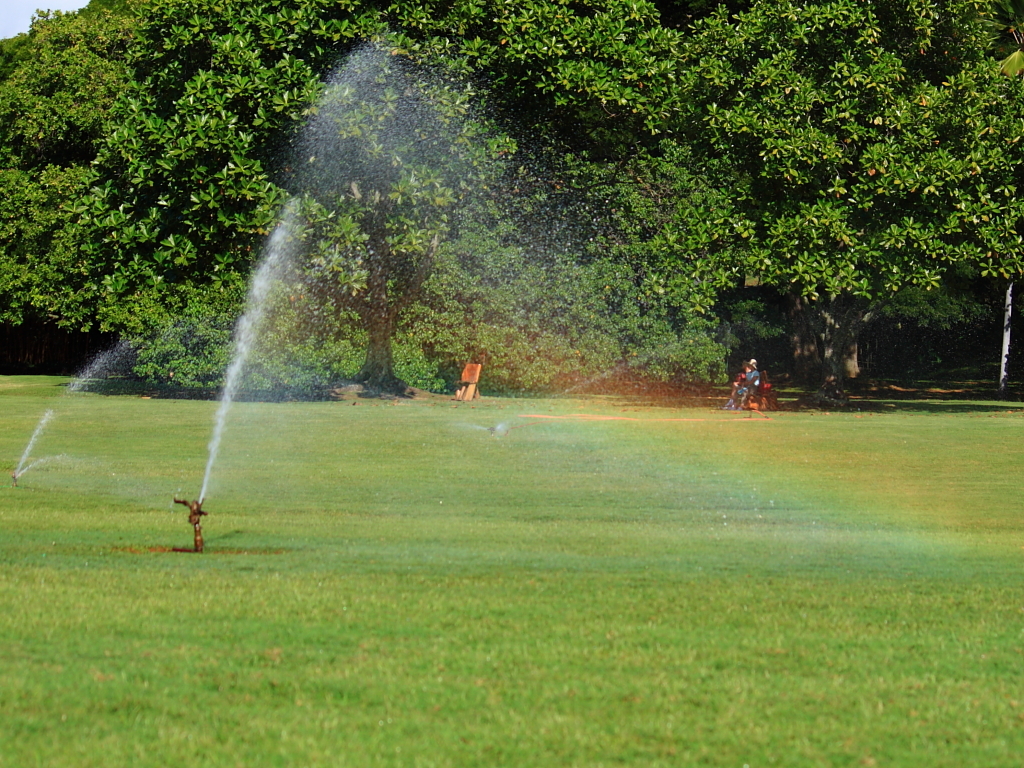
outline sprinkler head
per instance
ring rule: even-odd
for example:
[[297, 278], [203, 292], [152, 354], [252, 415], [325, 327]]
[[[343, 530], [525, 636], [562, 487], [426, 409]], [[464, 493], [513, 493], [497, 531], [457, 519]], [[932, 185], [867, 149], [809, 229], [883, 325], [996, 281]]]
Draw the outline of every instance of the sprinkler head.
[[17, 472], [13, 472], [11, 476], [12, 478], [12, 487], [17, 487], [17, 483], [18, 479], [19, 476]]

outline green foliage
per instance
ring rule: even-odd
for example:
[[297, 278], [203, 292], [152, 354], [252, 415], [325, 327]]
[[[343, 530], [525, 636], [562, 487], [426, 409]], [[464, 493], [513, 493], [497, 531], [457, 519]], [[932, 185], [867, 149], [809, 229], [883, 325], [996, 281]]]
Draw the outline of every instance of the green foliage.
[[[320, 76], [359, 40], [375, 37], [388, 22], [399, 29], [395, 51], [435, 65], [446, 57], [449, 69], [489, 73], [508, 104], [541, 91], [561, 106], [590, 109], [606, 123], [605, 108], [615, 107], [614, 123], [655, 130], [676, 109], [663, 86], [673, 78], [669, 62], [676, 37], [659, 27], [653, 6], [604, 1], [580, 10], [556, 2], [515, 9], [503, 4], [490, 9], [468, 3], [435, 10], [418, 4], [394, 4], [385, 10], [366, 4], [295, 0], [284, 3], [158, 1], [147, 10], [134, 54], [136, 79], [121, 102], [117, 123], [100, 163], [102, 176], [84, 216], [102, 236], [95, 253], [111, 301], [136, 291], [156, 291], [183, 280], [218, 279], [249, 266], [259, 239], [272, 227], [285, 187], [310, 170], [285, 166], [274, 176], [274, 151], [303, 118], [322, 120], [317, 111], [334, 111], [341, 143], [335, 154], [350, 162], [313, 161], [331, 166], [324, 176], [352, 169], [339, 184], [322, 188], [301, 209], [318, 245], [309, 266], [320, 273], [320, 288], [331, 288], [339, 309], [355, 309], [365, 320], [372, 349], [380, 346], [376, 336], [390, 337], [395, 315], [415, 297], [447, 227], [445, 210], [471, 187], [479, 174], [466, 172], [466, 152], [476, 140], [492, 155], [509, 150], [482, 136], [467, 112], [471, 95], [465, 85], [416, 85], [455, 132], [435, 147], [432, 157], [413, 158], [400, 146], [381, 150], [400, 160], [394, 180], [382, 175], [383, 157], [375, 158], [368, 178], [365, 149], [361, 161], [351, 146], [393, 137], [394, 109], [408, 110], [411, 101], [398, 89], [378, 100], [351, 101], [365, 92], [343, 84], [327, 90], [325, 106], [312, 107], [321, 92]], [[451, 31], [457, 30], [466, 47], [451, 50]], [[383, 329], [368, 326], [384, 314]], [[486, 27], [486, 39], [470, 31]]]
[[[936, 286], [951, 265], [969, 261], [991, 272], [1018, 273], [1021, 269], [1018, 228], [1022, 212], [1014, 190], [1019, 157], [1019, 85], [998, 75], [984, 60], [970, 2], [927, 7], [911, 2], [876, 4], [839, 0], [813, 3], [763, 2], [731, 20], [720, 14], [699, 23], [683, 58], [695, 127], [713, 152], [745, 175], [746, 184], [736, 189], [728, 209], [708, 213], [716, 237], [747, 241], [743, 270], [775, 285], [790, 286], [809, 295], [835, 295], [845, 291], [866, 297], [895, 290], [904, 285]], [[698, 265], [698, 273], [713, 275], [731, 267], [729, 259], [710, 259]]]
[[19, 324], [30, 318], [43, 318], [63, 327], [87, 329], [93, 322], [99, 287], [81, 250], [82, 233], [69, 209], [88, 189], [89, 169], [81, 167], [62, 168], [49, 166], [37, 172], [8, 169], [0, 169], [0, 321]]
[[[209, 391], [220, 387], [233, 349], [232, 333], [243, 306], [245, 287], [243, 280], [229, 286], [179, 290], [172, 305], [152, 301], [153, 293], [143, 293], [129, 311], [136, 320], [132, 332], [127, 335], [138, 354], [134, 374], [151, 384]], [[304, 298], [279, 290], [274, 296], [260, 335], [260, 343], [250, 357], [243, 385], [244, 391], [263, 397], [320, 394], [332, 383], [352, 375], [359, 356], [357, 350], [346, 337], [346, 328], [335, 323], [310, 323], [304, 307]]]
[[759, 298], [740, 298], [730, 301], [723, 301], [723, 313], [728, 318], [718, 329], [718, 337], [724, 345], [732, 349], [739, 347], [756, 347], [759, 343], [778, 338], [785, 333], [785, 319], [776, 307], [769, 306], [765, 301]]
[[596, 221], [592, 250], [622, 262], [635, 274], [637, 299], [643, 307], [662, 303], [680, 323], [693, 313], [706, 313], [721, 290], [734, 286], [744, 276], [738, 265], [715, 272], [703, 269], [705, 263], [740, 264], [744, 244], [718, 239], [708, 215], [718, 216], [730, 206], [742, 180], [732, 168], [720, 159], [706, 158], [686, 143], [676, 139], [663, 139], [650, 148], [640, 148], [615, 163], [577, 159], [566, 168], [572, 188], [587, 190], [587, 211]]
[[[305, 245], [305, 292], [316, 296], [338, 348], [322, 333], [302, 355], [309, 382], [325, 382], [351, 368], [353, 344], [371, 347], [361, 375], [392, 366], [382, 339], [400, 338], [395, 356], [433, 387], [472, 354], [504, 355], [505, 389], [571, 386], [622, 366], [664, 378], [713, 378], [721, 348], [710, 341], [714, 320], [690, 320], [747, 277], [812, 297], [857, 296], [847, 304], [866, 317], [870, 302], [907, 286], [935, 289], [958, 264], [1004, 280], [1024, 271], [1024, 203], [1018, 202], [1022, 84], [990, 66], [974, 2], [733, 2], [715, 11], [704, 1], [648, 3], [644, 0], [393, 2], [306, 0], [153, 0], [138, 23], [129, 58], [133, 81], [124, 85], [131, 23], [99, 13], [96, 0], [87, 15], [44, 17], [13, 52], [32, 44], [32, 66], [18, 67], [0, 90], [4, 201], [0, 205], [0, 292], [5, 319], [17, 321], [34, 312], [71, 325], [138, 330], [181, 308], [179, 289], [202, 284], [230, 292], [250, 267], [291, 190]], [[514, 196], [515, 178], [483, 182], [483, 158], [512, 150], [470, 104], [486, 90], [510, 134], [556, 136], [578, 158], [559, 169], [564, 189], [589, 189], [593, 230], [577, 253], [540, 259], [502, 232], [479, 246], [489, 253], [452, 252], [456, 265], [439, 283], [455, 293], [413, 308], [440, 246], [467, 224], [455, 213], [470, 195]], [[384, 68], [364, 74], [381, 92], [324, 82], [327, 73], [366, 40], [384, 41]], [[412, 105], [445, 126], [413, 151], [394, 125]], [[301, 128], [318, 125], [339, 139], [332, 155], [315, 152], [298, 137]], [[81, 200], [98, 137], [105, 135], [94, 188]], [[521, 299], [545, 320], [527, 322], [515, 303]], [[486, 275], [505, 274], [521, 296]], [[423, 330], [412, 330], [409, 318], [430, 316]], [[672, 142], [650, 138], [669, 129], [677, 134]], [[287, 337], [302, 345], [299, 321]], [[288, 378], [282, 368], [266, 381]]]
[[463, 233], [441, 261], [422, 305], [412, 309], [403, 324], [442, 365], [451, 379], [457, 378], [464, 362], [483, 362], [487, 373], [484, 389], [490, 392], [543, 392], [613, 388], [622, 380], [643, 379], [687, 384], [717, 380], [723, 373], [724, 349], [712, 340], [710, 323], [693, 319], [681, 324], [665, 302], [644, 301], [642, 282], [628, 264], [605, 255], [582, 261], [578, 253], [546, 249], [529, 222], [507, 220], [483, 223]]
[[353, 53], [328, 87], [298, 151], [304, 170], [297, 175], [297, 187], [307, 192], [286, 214], [285, 223], [306, 246], [295, 255], [302, 263], [306, 285], [326, 307], [357, 313], [369, 340], [365, 365], [358, 376], [375, 388], [396, 386], [390, 345], [399, 314], [419, 297], [422, 285], [432, 271], [436, 252], [449, 230], [449, 217], [467, 197], [478, 195], [496, 180], [498, 158], [513, 151], [515, 146], [472, 115], [474, 89], [464, 83], [406, 63], [379, 48], [367, 46]]
[[922, 328], [933, 328], [939, 330], [947, 330], [958, 325], [966, 325], [989, 319], [994, 309], [974, 291], [952, 284], [944, 284], [938, 289], [929, 291], [912, 286], [898, 292], [880, 310], [881, 316], [903, 320], [911, 320]]
[[[306, 297], [279, 293], [265, 317], [258, 343], [249, 358], [242, 385], [242, 396], [269, 399], [296, 397], [325, 397], [332, 387], [353, 380], [365, 358], [366, 336], [355, 317], [345, 316], [339, 320], [312, 310]], [[152, 385], [207, 391], [220, 389], [231, 356], [233, 329], [241, 309], [242, 285], [230, 290], [190, 290], [172, 311], [159, 306], [151, 308], [148, 324], [129, 336], [138, 357], [132, 373]], [[441, 392], [448, 383], [438, 375], [437, 363], [429, 361], [420, 347], [402, 335], [395, 344], [395, 372], [411, 386]]]
[[[151, 383], [187, 388], [212, 388], [220, 386], [230, 355], [232, 330], [242, 301], [242, 285], [236, 285], [233, 291], [185, 291], [175, 306], [155, 305], [146, 316], [135, 307], [136, 327], [129, 337], [138, 357], [133, 373]], [[138, 323], [138, 318], [145, 316], [145, 324]]]
[[6, 80], [17, 67], [29, 57], [29, 36], [22, 34], [14, 37], [0, 40], [0, 82]]
[[430, 358], [421, 343], [421, 338], [414, 330], [408, 334], [398, 333], [394, 339], [394, 371], [396, 376], [411, 387], [437, 393], [451, 393], [451, 381], [442, 376], [442, 368], [436, 360]]
[[657, 6], [645, 0], [587, 0], [573, 4], [556, 0], [529, 0], [517, 3], [464, 0], [457, 2], [394, 2], [387, 14], [405, 51], [434, 60], [442, 56], [468, 72], [483, 73], [494, 85], [495, 99], [517, 118], [542, 133], [553, 120], [575, 141], [594, 141], [601, 145], [631, 143], [641, 132], [660, 132], [679, 113], [681, 95], [675, 85], [680, 33], [661, 26]]
[[[0, 83], [6, 80], [16, 69], [35, 55], [33, 40], [36, 34], [34, 29], [30, 29], [28, 33], [23, 33], [7, 39], [0, 39]], [[135, 0], [90, 0], [89, 4], [75, 13], [70, 14], [59, 11], [43, 11], [38, 20], [43, 21], [55, 19], [61, 16], [76, 17], [87, 20], [100, 20], [108, 14], [123, 16], [132, 16], [138, 4]]]
[[525, 116], [522, 107], [545, 95], [531, 121], [534, 127], [550, 121], [543, 105], [559, 105], [572, 121], [589, 109], [588, 126], [658, 130], [678, 109], [672, 65], [678, 35], [659, 26], [653, 5], [607, 0], [578, 8], [555, 2], [521, 5], [461, 3], [437, 8], [419, 3], [396, 3], [383, 9], [370, 2], [313, 0], [260, 1], [157, 0], [147, 6], [133, 54], [136, 79], [126, 91], [100, 163], [101, 179], [85, 212], [87, 221], [97, 228], [101, 242], [96, 245], [111, 296], [192, 278], [217, 279], [225, 273], [248, 268], [256, 242], [271, 228], [282, 197], [275, 170], [275, 153], [320, 95], [322, 75], [359, 41], [378, 37], [390, 25], [397, 30], [397, 51], [434, 65], [444, 59], [449, 67], [487, 75], [509, 109]]
[[79, 225], [77, 212], [92, 178], [91, 164], [114, 101], [128, 77], [124, 56], [132, 31], [132, 21], [104, 13], [89, 18], [59, 13], [39, 15], [29, 35], [19, 38], [26, 54], [0, 86], [0, 321], [20, 323], [27, 317], [42, 318], [62, 326], [87, 328], [93, 323], [101, 291], [94, 265], [83, 251], [89, 233]]
[[255, 248], [274, 223], [284, 194], [271, 178], [274, 155], [320, 93], [319, 73], [345, 52], [347, 44], [380, 28], [375, 16], [351, 3], [330, 3], [325, 0], [253, 3], [234, 0], [219, 3], [160, 0], [148, 5], [133, 52], [135, 77], [119, 104], [115, 123], [99, 162], [101, 177], [84, 214], [98, 234], [96, 248], [108, 290], [113, 297], [138, 289], [161, 290], [163, 285], [189, 279], [218, 281], [250, 266]]
[[63, 166], [88, 164], [95, 158], [97, 145], [104, 136], [105, 126], [113, 103], [124, 87], [128, 72], [124, 57], [132, 33], [133, 21], [104, 13], [91, 18], [56, 12], [37, 17], [27, 42], [28, 56], [3, 83], [0, 89], [0, 164], [25, 170], [42, 168], [49, 164]]
[[990, 0], [983, 9], [980, 15], [982, 27], [989, 35], [989, 44], [995, 56], [999, 59], [1000, 69], [1004, 74], [1013, 77], [1024, 71], [1024, 32], [1021, 28], [1024, 23], [1024, 2], [1020, 0]]
[[668, 381], [684, 385], [721, 379], [726, 349], [716, 341], [717, 320], [693, 312], [708, 292], [688, 278], [686, 260], [702, 257], [690, 215], [694, 200], [708, 201], [720, 192], [713, 167], [700, 174], [692, 172], [684, 146], [665, 140], [656, 152], [645, 152], [613, 166], [574, 155], [555, 156], [522, 165], [504, 181], [499, 193], [468, 211], [458, 239], [445, 252], [437, 277], [428, 284], [428, 298], [402, 320], [453, 380], [467, 361], [483, 362], [487, 369], [486, 391], [519, 392], [614, 389], [627, 380]]
[[89, 4], [77, 12], [84, 18], [92, 18], [108, 12], [115, 15], [131, 16], [145, 9], [145, 0], [89, 0]]

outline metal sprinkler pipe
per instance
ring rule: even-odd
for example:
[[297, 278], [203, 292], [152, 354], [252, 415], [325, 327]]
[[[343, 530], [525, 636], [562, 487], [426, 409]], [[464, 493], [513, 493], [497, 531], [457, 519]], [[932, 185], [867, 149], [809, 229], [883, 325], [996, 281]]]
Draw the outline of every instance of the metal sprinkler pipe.
[[189, 501], [180, 499], [174, 497], [174, 502], [187, 506], [190, 510], [189, 519], [189, 523], [194, 527], [194, 551], [198, 553], [203, 552], [204, 546], [201, 524], [201, 517], [209, 514], [201, 509], [202, 500]]

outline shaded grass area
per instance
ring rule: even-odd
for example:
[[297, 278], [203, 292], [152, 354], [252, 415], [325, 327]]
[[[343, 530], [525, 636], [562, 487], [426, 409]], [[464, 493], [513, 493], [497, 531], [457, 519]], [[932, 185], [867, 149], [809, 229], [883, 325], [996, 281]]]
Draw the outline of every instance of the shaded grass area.
[[[483, 400], [474, 409], [445, 402], [239, 404], [232, 417], [209, 497], [205, 555], [167, 552], [192, 540], [184, 513], [170, 509], [171, 494], [194, 495], [201, 478], [214, 403], [60, 394], [59, 380], [0, 378], [0, 466], [10, 473], [43, 409], [57, 411], [34, 454], [68, 456], [24, 475], [18, 488], [0, 487], [0, 745], [0, 766], [45, 765], [963, 765], [1018, 765], [1024, 741], [1024, 599], [1021, 592], [1021, 503], [1016, 497], [1024, 415], [968, 409], [960, 413], [783, 413], [768, 421], [704, 409], [628, 408], [613, 400]], [[483, 428], [513, 427], [500, 438]]]

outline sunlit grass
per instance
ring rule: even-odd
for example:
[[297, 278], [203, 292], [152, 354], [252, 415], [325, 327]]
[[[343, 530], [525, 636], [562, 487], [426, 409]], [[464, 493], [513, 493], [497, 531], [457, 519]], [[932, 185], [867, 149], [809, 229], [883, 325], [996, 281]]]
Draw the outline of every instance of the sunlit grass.
[[[0, 466], [9, 475], [44, 409], [57, 410], [33, 455], [66, 455], [0, 488], [0, 766], [45, 765], [878, 765], [1017, 765], [1024, 741], [1023, 505], [1016, 489], [1024, 414], [992, 403], [907, 405], [867, 413], [783, 413], [766, 420], [707, 410], [628, 407], [612, 400], [487, 400], [453, 409], [449, 401], [237, 404], [207, 502], [205, 555], [168, 552], [192, 543], [183, 507], [170, 508], [173, 493], [194, 497], [201, 480], [214, 403], [63, 394], [59, 379], [0, 378]], [[524, 418], [528, 416], [614, 415], [615, 420]], [[478, 427], [514, 426], [500, 438]]]

